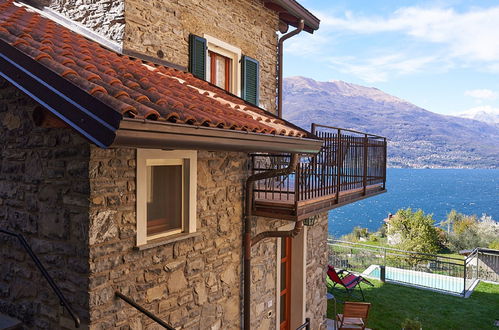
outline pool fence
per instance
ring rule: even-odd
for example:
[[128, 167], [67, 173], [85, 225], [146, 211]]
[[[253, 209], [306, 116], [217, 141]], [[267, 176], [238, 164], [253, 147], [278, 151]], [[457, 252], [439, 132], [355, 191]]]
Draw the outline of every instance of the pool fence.
[[465, 297], [469, 296], [479, 279], [486, 280], [499, 280], [497, 274], [492, 271], [490, 267], [486, 271], [483, 265], [484, 256], [487, 256], [486, 264], [491, 265], [490, 254], [485, 255], [484, 249], [475, 249], [469, 252], [468, 256], [459, 258], [426, 253], [421, 253], [360, 243], [329, 239], [329, 263], [339, 269], [344, 269], [370, 277], [378, 278], [380, 280], [424, 288]]

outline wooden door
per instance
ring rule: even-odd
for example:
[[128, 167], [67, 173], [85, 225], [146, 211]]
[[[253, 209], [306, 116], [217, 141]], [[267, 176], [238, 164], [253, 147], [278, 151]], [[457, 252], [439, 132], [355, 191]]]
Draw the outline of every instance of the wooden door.
[[290, 330], [290, 321], [291, 299], [291, 245], [292, 239], [288, 237], [281, 239], [281, 244], [280, 267], [281, 272], [280, 279], [280, 328], [282, 330]]

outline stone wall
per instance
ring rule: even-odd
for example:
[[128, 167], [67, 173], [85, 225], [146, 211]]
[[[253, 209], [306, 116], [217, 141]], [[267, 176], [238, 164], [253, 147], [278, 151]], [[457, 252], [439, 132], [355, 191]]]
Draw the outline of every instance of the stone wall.
[[[277, 250], [278, 238], [266, 238], [252, 247], [252, 268], [251, 299], [251, 329], [257, 329], [261, 330], [272, 329], [276, 323], [276, 309], [277, 305], [276, 298], [277, 294], [276, 289], [277, 277]], [[289, 222], [275, 220], [260, 217], [253, 221], [253, 231], [252, 235], [268, 230], [276, 230], [284, 224]]]
[[306, 317], [311, 318], [312, 325], [312, 329], [318, 329], [325, 319], [327, 306], [326, 293], [326, 269], [328, 262], [328, 249], [327, 245], [328, 231], [328, 213], [326, 212], [321, 214], [319, 219], [314, 226], [308, 227], [307, 234], [307, 244], [306, 293]]
[[[69, 129], [50, 129], [35, 128], [31, 119], [31, 112], [38, 105], [29, 98], [0, 78], [0, 163], [0, 228], [22, 234], [45, 266], [84, 323], [88, 320], [88, 297], [87, 288], [88, 264], [87, 232], [88, 215], [88, 170], [89, 148], [86, 141]], [[74, 325], [66, 312], [62, 312], [58, 299], [29, 256], [16, 239], [0, 234], [0, 313], [8, 314], [25, 322], [30, 328], [43, 329], [59, 329]]]
[[262, 6], [264, 1], [256, 0], [243, 0], [239, 1], [225, 0], [214, 0], [209, 2], [197, 0], [176, 0], [167, 2], [160, 0], [145, 1], [137, 0], [126, 0], [125, 7], [126, 28], [125, 29], [124, 48], [158, 58], [158, 51], [165, 55], [163, 59], [182, 66], [188, 67], [188, 39], [190, 33], [202, 36], [206, 34], [224, 41], [241, 49], [243, 54], [256, 59], [260, 62], [260, 105], [270, 111], [275, 111], [276, 85], [277, 39], [278, 14]]
[[66, 18], [82, 25], [103, 37], [112, 41], [122, 44], [124, 36], [125, 24], [124, 14], [125, 0], [73, 0], [69, 1], [65, 0], [29, 0], [39, 6], [46, 7], [60, 14]]
[[[90, 171], [91, 192], [90, 197], [90, 299], [91, 329], [109, 329], [122, 327], [134, 329], [154, 328], [154, 324], [131, 307], [113, 297], [116, 289], [131, 297], [164, 320], [179, 329], [236, 329], [241, 327], [242, 313], [242, 268], [243, 190], [247, 172], [247, 155], [242, 153], [213, 152], [199, 151], [198, 156], [198, 173], [197, 236], [141, 251], [135, 249], [136, 236], [135, 191], [136, 151], [132, 149], [115, 149], [103, 150], [92, 146], [91, 152]], [[275, 325], [276, 239], [268, 239], [253, 248], [252, 284], [252, 328], [266, 330]], [[254, 226], [254, 232], [277, 228], [279, 222], [261, 218]]]
[[114, 291], [118, 290], [127, 295], [178, 329], [235, 329], [240, 327], [241, 315], [241, 288], [243, 187], [246, 171], [246, 155], [240, 153], [198, 152], [198, 173], [197, 236], [183, 240], [140, 251], [136, 249], [135, 182], [136, 153], [135, 149], [115, 149], [103, 150], [95, 147], [91, 149], [90, 174], [91, 189], [90, 226], [90, 297], [91, 329], [129, 328], [134, 329], [153, 329], [151, 321], [126, 304], [114, 298]]

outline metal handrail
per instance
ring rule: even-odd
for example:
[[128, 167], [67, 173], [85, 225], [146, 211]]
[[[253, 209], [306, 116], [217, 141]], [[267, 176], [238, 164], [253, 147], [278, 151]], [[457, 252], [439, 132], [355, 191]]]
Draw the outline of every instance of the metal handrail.
[[47, 271], [39, 259], [35, 254], [23, 236], [23, 235], [17, 233], [2, 229], [0, 229], [0, 233], [15, 237], [17, 238], [23, 247], [34, 262], [35, 264], [60, 300], [60, 304], [66, 309], [74, 321], [75, 323], [75, 327], [78, 328], [80, 327], [80, 319], [73, 310], [63, 294], [57, 285]]
[[169, 330], [174, 330], [176, 329], [166, 323], [158, 317], [147, 310], [143, 307], [138, 304], [132, 299], [124, 295], [117, 291], [116, 290], [115, 295], [115, 296], [123, 300], [127, 303], [135, 308], [139, 311], [147, 316], [165, 328]]
[[[372, 249], [381, 250], [387, 250], [391, 251], [402, 252], [413, 255], [422, 255], [439, 258], [442, 259], [454, 260], [463, 262], [465, 261], [464, 257], [463, 259], [451, 257], [437, 255], [429, 253], [417, 252], [408, 251], [399, 249], [384, 247], [377, 246], [359, 243], [350, 242], [341, 240], [330, 240], [329, 238], [328, 243], [331, 244], [335, 244], [345, 247], [349, 247], [353, 246], [354, 247], [361, 246], [368, 247]], [[346, 244], [344, 245], [340, 245], [341, 244]]]
[[305, 321], [306, 322], [297, 328], [296, 329], [296, 330], [307, 329], [305, 330], [310, 330], [310, 318], [306, 318]]
[[324, 125], [313, 123], [312, 126], [312, 132], [314, 135], [316, 131], [315, 128], [320, 127], [325, 128], [338, 130], [355, 133], [357, 134], [366, 135], [370, 137], [382, 139], [386, 139], [386, 137], [376, 135], [368, 133], [358, 131], [354, 130], [336, 127]]

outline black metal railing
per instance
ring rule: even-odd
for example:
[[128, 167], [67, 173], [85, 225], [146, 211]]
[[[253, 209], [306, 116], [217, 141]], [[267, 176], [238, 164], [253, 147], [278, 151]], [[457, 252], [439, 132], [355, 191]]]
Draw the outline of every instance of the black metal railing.
[[394, 282], [406, 284], [459, 295], [466, 297], [477, 283], [477, 275], [476, 270], [472, 265], [476, 264], [475, 252], [466, 258], [457, 258], [425, 253], [421, 253], [403, 250], [337, 240], [329, 240], [329, 263], [339, 269], [345, 269], [359, 273], [363, 273], [366, 276]]
[[71, 307], [69, 303], [57, 285], [47, 271], [39, 259], [33, 251], [28, 243], [22, 235], [17, 233], [2, 229], [0, 229], [0, 233], [2, 233], [17, 238], [21, 245], [25, 250], [34, 262], [36, 266], [42, 274], [52, 289], [59, 299], [61, 304], [67, 311], [70, 315], [74, 322], [76, 328], [80, 328], [80, 319]]
[[117, 291], [116, 290], [115, 295], [115, 296], [123, 300], [127, 303], [132, 306], [145, 315], [159, 324], [163, 327], [170, 330], [174, 330], [176, 329], [169, 325], [158, 317], [147, 310], [143, 307], [138, 304], [132, 299], [124, 295]]
[[306, 318], [305, 321], [306, 322], [297, 328], [296, 329], [296, 330], [300, 330], [304, 329], [309, 330], [311, 329], [310, 320], [310, 318]]
[[[339, 192], [360, 189], [365, 196], [369, 186], [380, 185], [385, 189], [386, 177], [386, 155], [387, 143], [386, 138], [370, 134], [344, 129], [314, 124], [311, 131], [323, 140], [323, 145], [320, 152], [312, 157], [302, 157], [294, 174], [277, 177], [256, 181], [254, 191], [254, 200], [262, 200], [286, 202], [299, 202], [319, 198], [330, 195], [334, 195], [339, 198]], [[287, 154], [252, 154], [252, 160], [253, 174], [287, 167], [291, 156]]]
[[468, 279], [473, 277], [482, 280], [499, 283], [499, 250], [490, 249], [486, 248], [476, 248], [467, 255], [466, 262], [466, 272]]

